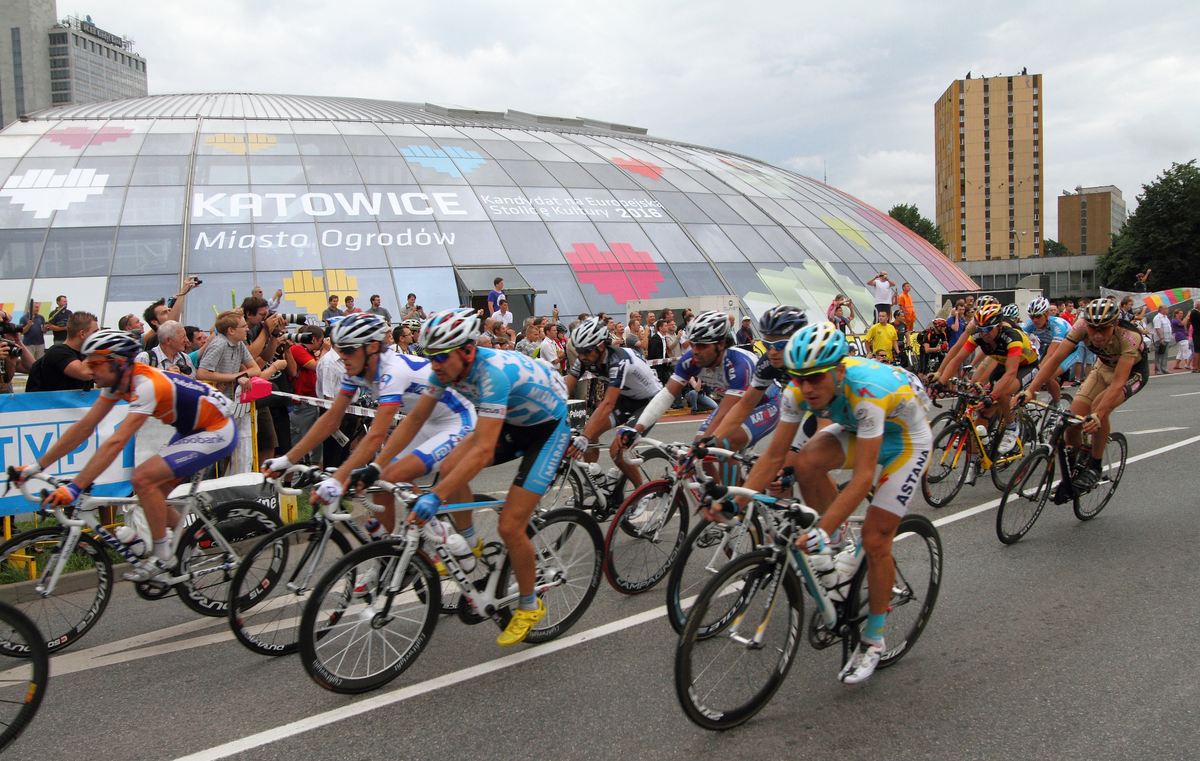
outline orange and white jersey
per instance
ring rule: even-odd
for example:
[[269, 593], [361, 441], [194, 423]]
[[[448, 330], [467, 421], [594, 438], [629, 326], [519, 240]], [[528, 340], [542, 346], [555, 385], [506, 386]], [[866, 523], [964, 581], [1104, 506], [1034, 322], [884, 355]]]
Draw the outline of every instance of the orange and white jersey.
[[229, 414], [229, 401], [225, 396], [212, 387], [186, 376], [163, 372], [146, 364], [135, 363], [129, 392], [121, 396], [107, 389], [100, 392], [103, 398], [111, 400], [122, 399], [130, 403], [129, 414], [142, 414], [156, 418], [185, 435], [197, 431], [214, 431], [224, 426]]

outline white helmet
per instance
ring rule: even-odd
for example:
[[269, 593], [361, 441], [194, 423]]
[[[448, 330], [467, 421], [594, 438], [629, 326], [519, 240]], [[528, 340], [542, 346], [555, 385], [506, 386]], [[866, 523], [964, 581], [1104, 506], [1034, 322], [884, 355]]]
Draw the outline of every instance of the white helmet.
[[364, 346], [372, 342], [383, 341], [387, 332], [387, 322], [380, 316], [368, 313], [355, 313], [340, 320], [332, 329], [330, 340], [332, 345], [336, 347], [349, 347]]
[[481, 334], [481, 325], [476, 311], [470, 307], [436, 312], [425, 321], [421, 328], [419, 342], [424, 352], [428, 354], [461, 347], [474, 340]]
[[596, 316], [585, 320], [575, 327], [570, 336], [573, 345], [577, 351], [587, 351], [602, 344], [608, 345], [612, 337], [603, 321]]
[[1048, 313], [1050, 308], [1050, 301], [1043, 296], [1038, 296], [1031, 301], [1027, 308], [1028, 316], [1033, 317], [1043, 315]]
[[688, 342], [702, 344], [723, 343], [728, 337], [730, 333], [729, 317], [726, 313], [719, 311], [706, 311], [696, 316], [686, 327]]

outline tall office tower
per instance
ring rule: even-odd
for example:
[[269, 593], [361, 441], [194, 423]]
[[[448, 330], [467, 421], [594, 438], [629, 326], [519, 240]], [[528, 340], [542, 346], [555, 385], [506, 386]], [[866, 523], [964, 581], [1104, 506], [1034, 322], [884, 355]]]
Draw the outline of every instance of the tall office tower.
[[1118, 234], [1126, 219], [1126, 207], [1121, 190], [1113, 186], [1077, 187], [1074, 193], [1065, 190], [1058, 198], [1058, 240], [1065, 245], [1070, 253], [1076, 255], [1100, 255], [1106, 253], [1111, 245], [1111, 235]]
[[0, 0], [0, 127], [19, 119], [22, 115], [65, 104], [82, 104], [99, 101], [148, 95], [146, 60], [133, 52], [133, 41], [98, 28], [90, 20], [73, 17], [57, 22], [55, 0]]
[[1042, 162], [1041, 148], [1042, 76], [1024, 72], [1020, 75], [962, 79], [953, 82], [935, 104], [936, 220], [947, 243], [945, 254], [954, 262], [1041, 256], [1043, 235]]

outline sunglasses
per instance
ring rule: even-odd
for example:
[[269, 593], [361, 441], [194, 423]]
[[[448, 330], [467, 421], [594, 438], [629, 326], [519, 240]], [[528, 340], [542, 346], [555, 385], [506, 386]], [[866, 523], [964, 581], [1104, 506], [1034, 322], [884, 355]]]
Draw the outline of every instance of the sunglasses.
[[829, 372], [834, 368], [828, 368], [801, 373], [790, 373], [794, 382], [798, 385], [806, 381], [814, 381]]
[[773, 350], [782, 351], [786, 346], [789, 339], [784, 339], [776, 341], [763, 341], [764, 346], [768, 349]]
[[458, 350], [459, 347], [452, 348], [436, 352], [426, 354], [427, 357], [432, 363], [441, 364], [448, 360], [450, 354]]

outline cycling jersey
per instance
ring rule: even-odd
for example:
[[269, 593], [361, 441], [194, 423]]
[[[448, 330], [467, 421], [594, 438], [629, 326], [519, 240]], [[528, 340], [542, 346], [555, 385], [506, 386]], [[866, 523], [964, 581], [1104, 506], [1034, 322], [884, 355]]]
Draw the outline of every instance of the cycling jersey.
[[1021, 328], [1029, 338], [1031, 344], [1043, 359], [1053, 343], [1060, 342], [1066, 337], [1070, 327], [1064, 321], [1052, 316], [1048, 316], [1044, 328], [1036, 328], [1032, 318], [1028, 319]]
[[[460, 394], [475, 405], [478, 416], [504, 419], [507, 424], [519, 427], [528, 427], [551, 421], [565, 420], [567, 415], [567, 393], [563, 377], [552, 371], [548, 364], [533, 359], [518, 352], [477, 348], [475, 358], [466, 377], [450, 385], [450, 389]], [[425, 393], [441, 399], [448, 386], [437, 379], [436, 375], [430, 375]]]
[[751, 379], [751, 386], [758, 390], [766, 390], [775, 385], [781, 388], [787, 385], [790, 379], [786, 366], [777, 368], [772, 365], [767, 355], [759, 357], [754, 369]]
[[[642, 357], [630, 349], [610, 346], [607, 350], [605, 359], [594, 369], [596, 375], [607, 379], [608, 385], [620, 389], [621, 396], [639, 400], [649, 400], [662, 389], [662, 385], [654, 371]], [[584, 374], [583, 362], [577, 358], [569, 369], [569, 374], [577, 379]]]
[[124, 400], [130, 402], [129, 413], [151, 416], [174, 428], [181, 436], [200, 431], [213, 431], [223, 428], [229, 413], [229, 400], [213, 387], [184, 375], [166, 373], [142, 363], [135, 363], [129, 391], [119, 395], [108, 389], [101, 390], [101, 397], [110, 400]]
[[1122, 357], [1131, 357], [1137, 360], [1144, 358], [1142, 347], [1143, 334], [1118, 324], [1114, 326], [1110, 339], [1104, 346], [1096, 346], [1091, 341], [1086, 322], [1080, 318], [1066, 336], [1066, 340], [1082, 344], [1096, 355], [1098, 361], [1106, 365], [1115, 366]]
[[1027, 335], [1017, 328], [1004, 323], [993, 341], [988, 341], [983, 330], [978, 330], [968, 338], [965, 347], [968, 356], [977, 348], [982, 349], [985, 355], [993, 358], [1002, 364], [1011, 356], [1018, 356], [1022, 359], [1019, 363], [1023, 366], [1037, 363], [1040, 359], [1037, 351], [1033, 348]]
[[[421, 395], [426, 392], [431, 374], [428, 358], [399, 354], [385, 350], [378, 355], [377, 369], [374, 380], [348, 376], [343, 373], [340, 392], [352, 398], [360, 391], [366, 399], [375, 402], [380, 406], [399, 405], [398, 413], [406, 414], [412, 411]], [[434, 426], [473, 430], [475, 421], [475, 413], [470, 403], [459, 393], [452, 391], [447, 395], [439, 395], [439, 403], [434, 409], [427, 423]]]
[[719, 367], [702, 368], [695, 364], [692, 350], [688, 348], [679, 359], [671, 378], [685, 386], [691, 378], [698, 377], [702, 383], [706, 383], [714, 388], [723, 389], [727, 395], [742, 396], [749, 390], [757, 361], [757, 357], [752, 352], [735, 347], [726, 349]]

